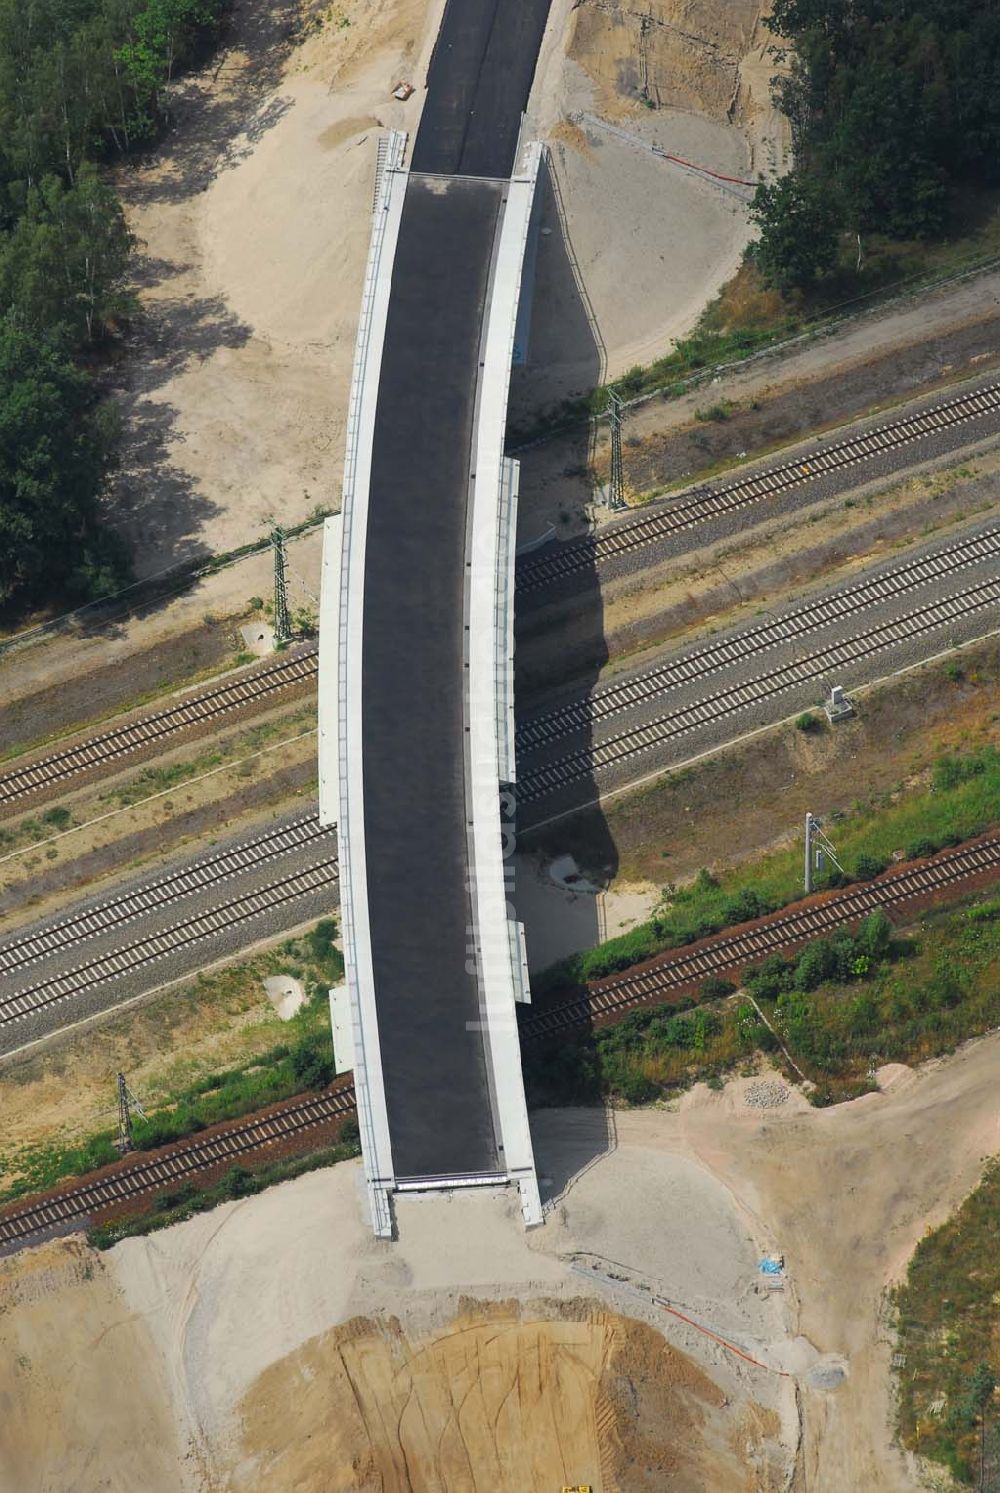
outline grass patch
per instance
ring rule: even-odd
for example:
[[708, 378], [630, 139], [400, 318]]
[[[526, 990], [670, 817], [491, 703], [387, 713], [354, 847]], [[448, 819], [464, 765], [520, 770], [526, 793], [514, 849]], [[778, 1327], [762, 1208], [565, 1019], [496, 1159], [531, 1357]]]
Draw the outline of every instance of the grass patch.
[[[531, 982], [537, 997], [572, 988], [621, 971], [669, 949], [683, 945], [780, 908], [802, 896], [801, 849], [793, 845], [715, 877], [705, 869], [685, 888], [668, 887], [651, 919], [623, 935], [553, 965]], [[854, 807], [853, 811], [829, 815], [826, 828], [850, 877], [864, 881], [879, 873], [900, 849], [909, 857], [923, 855], [981, 834], [1000, 822], [1000, 751], [989, 745], [967, 755], [946, 755], [937, 760], [930, 788], [910, 794], [896, 803]], [[817, 891], [842, 882], [839, 872], [817, 878]]]
[[257, 1194], [273, 1185], [357, 1156], [361, 1152], [356, 1122], [348, 1120], [342, 1125], [338, 1144], [300, 1156], [278, 1160], [259, 1168], [232, 1167], [213, 1185], [200, 1189], [189, 1183], [156, 1195], [150, 1213], [95, 1227], [88, 1231], [88, 1242], [96, 1249], [106, 1249], [128, 1237], [144, 1236], [213, 1208], [221, 1203]]
[[[150, 1150], [311, 1089], [322, 1089], [334, 1078], [334, 1059], [326, 990], [340, 981], [343, 973], [343, 959], [335, 945], [336, 922], [325, 918], [304, 936], [287, 941], [268, 954], [245, 963], [237, 973], [256, 982], [266, 974], [280, 972], [302, 980], [308, 1000], [299, 1012], [280, 1028], [281, 1040], [228, 1068], [191, 1077], [188, 1064], [154, 1107], [147, 1104], [147, 1117], [134, 1119], [134, 1141], [138, 1150]], [[46, 1145], [1, 1158], [0, 1171], [16, 1171], [16, 1179], [0, 1190], [0, 1204], [50, 1187], [70, 1176], [83, 1176], [117, 1159], [115, 1130], [104, 1127], [72, 1145]], [[232, 968], [209, 979], [233, 978]]]
[[906, 1358], [898, 1373], [898, 1430], [904, 1445], [945, 1466], [962, 1482], [990, 1489], [1000, 1485], [1000, 1405], [981, 1378], [984, 1364], [992, 1378], [1000, 1375], [1000, 1162], [994, 1159], [987, 1168], [981, 1184], [944, 1225], [925, 1236], [917, 1246], [904, 1282], [895, 1293], [899, 1350]]
[[884, 913], [873, 913], [853, 936], [844, 931], [809, 944], [789, 961], [777, 954], [743, 972], [743, 986], [770, 1023], [768, 1027], [747, 995], [718, 995], [716, 982], [707, 981], [698, 998], [682, 997], [672, 1005], [635, 1010], [619, 1023], [558, 1047], [529, 1049], [525, 1054], [525, 1071], [532, 1103], [574, 1103], [608, 1096], [627, 1103], [645, 1103], [734, 1069], [762, 1052], [777, 1052], [779, 1040], [815, 1086], [809, 1098], [820, 1106], [853, 1098], [869, 1089], [872, 1063], [918, 1062], [953, 1050], [961, 1041], [1000, 1025], [1000, 899], [995, 896], [927, 916], [914, 937], [896, 938]]

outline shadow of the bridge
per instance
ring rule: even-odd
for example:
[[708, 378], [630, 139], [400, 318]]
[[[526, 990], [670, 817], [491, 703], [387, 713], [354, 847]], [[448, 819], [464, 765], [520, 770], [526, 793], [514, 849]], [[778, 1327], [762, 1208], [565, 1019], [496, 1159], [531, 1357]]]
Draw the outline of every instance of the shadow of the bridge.
[[[606, 354], [575, 255], [551, 163], [540, 176], [540, 222], [526, 365], [513, 370], [510, 419], [523, 421], [531, 411], [589, 391], [605, 380]], [[583, 889], [560, 902], [558, 895], [528, 897], [524, 883], [529, 875], [548, 882], [548, 865], [560, 853], [574, 856], [583, 884], [603, 889], [615, 878], [619, 856], [604, 814], [598, 806], [540, 830], [521, 824], [518, 831], [520, 898], [515, 887], [518, 914], [524, 924], [529, 966], [537, 971], [541, 949], [589, 947], [605, 938], [600, 896]], [[596, 566], [574, 575], [561, 605], [572, 607], [575, 644], [570, 652], [539, 665], [537, 650], [532, 645], [533, 667], [523, 670], [515, 657], [515, 688], [519, 712], [540, 695], [589, 694], [608, 659], [601, 592]], [[556, 1200], [578, 1176], [614, 1147], [609, 1113], [593, 1090], [580, 1098], [594, 1103], [586, 1124], [577, 1127], [571, 1165], [562, 1150], [547, 1155], [544, 1126], [536, 1139], [536, 1164], [545, 1200]], [[582, 511], [592, 500], [593, 433], [583, 422], [574, 430], [560, 435], [559, 503]], [[528, 541], [540, 532], [539, 514], [550, 506], [551, 452], [542, 444], [519, 451], [521, 535]], [[539, 604], [531, 594], [519, 600], [514, 633], [519, 647], [544, 635], [547, 597]], [[529, 1105], [546, 1102], [545, 1071], [550, 1060], [559, 1065], [558, 1050], [524, 1052]], [[580, 784], [581, 801], [597, 800], [597, 785], [591, 779]], [[590, 727], [573, 741], [574, 748], [592, 746]], [[559, 928], [560, 907], [570, 926]], [[574, 1043], [589, 1036], [581, 1031]]]

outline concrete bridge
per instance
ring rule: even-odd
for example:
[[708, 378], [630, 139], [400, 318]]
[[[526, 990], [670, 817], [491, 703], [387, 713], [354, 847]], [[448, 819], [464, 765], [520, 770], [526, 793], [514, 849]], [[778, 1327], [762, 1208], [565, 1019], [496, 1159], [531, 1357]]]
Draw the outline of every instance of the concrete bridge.
[[507, 394], [542, 151], [518, 138], [549, 0], [451, 0], [432, 59], [422, 122], [408, 161], [406, 136], [395, 132], [382, 145], [351, 396], [342, 516], [326, 528], [320, 627], [320, 819], [338, 827], [346, 986], [332, 998], [337, 1066], [354, 1068], [366, 1179], [375, 1233], [391, 1237], [393, 1191], [516, 1184], [526, 1224], [542, 1221], [523, 1087], [515, 1003], [529, 999], [523, 937], [508, 900], [513, 818], [513, 569], [518, 467], [504, 455]]

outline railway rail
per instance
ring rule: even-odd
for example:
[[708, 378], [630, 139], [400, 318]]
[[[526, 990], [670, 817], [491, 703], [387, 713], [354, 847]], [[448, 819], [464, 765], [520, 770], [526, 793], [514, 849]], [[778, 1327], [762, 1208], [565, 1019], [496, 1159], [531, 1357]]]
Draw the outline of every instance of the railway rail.
[[869, 608], [1000, 554], [1000, 525], [813, 601], [767, 622], [706, 645], [637, 676], [539, 714], [517, 725], [516, 744], [519, 752], [535, 750], [576, 729], [586, 728], [640, 705], [667, 690], [706, 676], [723, 667], [744, 663], [750, 654], [761, 654], [783, 643], [793, 642], [822, 627], [835, 625]]
[[[321, 829], [312, 814], [174, 872], [117, 900], [109, 900], [0, 945], [0, 975], [10, 981], [35, 963], [86, 938], [127, 927], [132, 920], [223, 884], [286, 854], [329, 839], [330, 852], [320, 863], [210, 908], [55, 974], [49, 974], [0, 997], [0, 1031], [60, 1002], [120, 978], [308, 894], [331, 886], [337, 877], [335, 831]], [[519, 772], [518, 801], [526, 807], [716, 722], [941, 627], [955, 623], [984, 608], [1000, 605], [1000, 577], [992, 578], [776, 666], [639, 724]], [[800, 634], [828, 614], [834, 621], [879, 599], [883, 585], [890, 596], [1000, 553], [1000, 527], [897, 568], [892, 572], [731, 639], [715, 642], [651, 673], [604, 692], [597, 698], [598, 718], [637, 706], [656, 692], [707, 674], [728, 662], [742, 662]], [[555, 740], [554, 725], [568, 731], [582, 723], [577, 702], [539, 719]]]
[[125, 757], [149, 745], [160, 743], [175, 733], [208, 722], [265, 699], [318, 674], [318, 653], [312, 645], [303, 650], [286, 656], [265, 667], [253, 669], [192, 695], [169, 707], [115, 727], [75, 745], [63, 748], [24, 766], [0, 775], [0, 806], [8, 805], [78, 775]]
[[0, 1031], [34, 1016], [60, 1002], [76, 997], [119, 979], [259, 915], [273, 911], [311, 893], [328, 890], [339, 875], [336, 853], [299, 872], [234, 898], [70, 969], [0, 998]]
[[[907, 866], [872, 881], [712, 937], [698, 945], [665, 954], [655, 965], [593, 984], [585, 996], [524, 1016], [520, 1024], [522, 1041], [544, 1042], [602, 1020], [612, 1019], [682, 988], [855, 922], [877, 908], [890, 909], [1000, 869], [1000, 834], [993, 834], [915, 865]], [[70, 1227], [113, 1205], [134, 1199], [222, 1164], [355, 1112], [353, 1085], [346, 1083], [333, 1090], [294, 1101], [269, 1115], [253, 1117], [227, 1131], [139, 1157], [113, 1174], [0, 1213], [0, 1249], [13, 1246], [43, 1232]]]
[[272, 828], [255, 837], [170, 872], [121, 897], [108, 900], [28, 934], [11, 939], [0, 946], [0, 977], [9, 977], [26, 966], [75, 943], [115, 929], [124, 924], [252, 870], [283, 855], [324, 839], [336, 843], [335, 831], [321, 827], [314, 812], [288, 824]]
[[[909, 642], [936, 628], [962, 621], [981, 609], [1000, 604], [1000, 579], [991, 579], [836, 642], [745, 681], [737, 683], [663, 715], [650, 722], [623, 731], [600, 742], [580, 748], [525, 772], [519, 772], [517, 791], [519, 806], [529, 804], [616, 766], [693, 731], [779, 695], [798, 684], [816, 681], [834, 670], [839, 671], [889, 647]], [[748, 647], [743, 658], [756, 650]]]
[[654, 1001], [669, 991], [696, 983], [711, 975], [720, 974], [860, 920], [878, 908], [887, 909], [966, 881], [986, 871], [1000, 870], [1000, 833], [940, 854], [932, 860], [893, 873], [812, 904], [772, 916], [768, 920], [719, 934], [690, 950], [671, 953], [662, 962], [638, 973], [626, 974], [593, 984], [584, 997], [526, 1016], [520, 1028], [524, 1041], [545, 1039]]
[[655, 543], [711, 519], [730, 514], [829, 473], [845, 469], [1000, 409], [1000, 384], [995, 384], [944, 402], [918, 414], [891, 421], [867, 433], [835, 443], [805, 457], [792, 460], [718, 488], [698, 488], [654, 513], [620, 521], [584, 538], [547, 547], [519, 561], [516, 580], [517, 594], [530, 594], [559, 581], [600, 567], [610, 560]]
[[355, 1112], [353, 1084], [311, 1095], [233, 1129], [145, 1156], [109, 1175], [0, 1216], [0, 1249], [16, 1244], [44, 1230], [55, 1230], [96, 1214], [109, 1207], [190, 1178], [227, 1162], [236, 1162], [243, 1156]]
[[[517, 562], [517, 593], [526, 594], [723, 514], [751, 505], [830, 471], [842, 469], [1000, 409], [1000, 383], [940, 404], [919, 414], [891, 422], [867, 434], [834, 444], [806, 458], [784, 463], [718, 489], [697, 489], [656, 512], [625, 520], [584, 539], [546, 548]], [[318, 652], [312, 645], [185, 697], [176, 703], [0, 774], [0, 807], [11, 807], [34, 795], [66, 783], [78, 774], [105, 767], [149, 746], [166, 742], [171, 736], [259, 703], [297, 684], [317, 678]]]

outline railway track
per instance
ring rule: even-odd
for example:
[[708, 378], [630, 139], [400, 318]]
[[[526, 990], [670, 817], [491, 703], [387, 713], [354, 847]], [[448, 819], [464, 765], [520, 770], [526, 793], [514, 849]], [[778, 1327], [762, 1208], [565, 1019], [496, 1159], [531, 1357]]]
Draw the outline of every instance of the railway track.
[[62, 974], [53, 976], [0, 998], [0, 1031], [36, 1015], [56, 1004], [127, 976], [263, 913], [270, 912], [311, 893], [328, 890], [339, 874], [336, 853], [292, 876], [247, 893], [86, 962]]
[[215, 686], [193, 694], [174, 705], [113, 728], [79, 744], [56, 751], [32, 763], [0, 775], [0, 806], [8, 805], [82, 773], [128, 756], [148, 745], [160, 743], [173, 734], [213, 720], [277, 694], [299, 682], [315, 677], [318, 670], [318, 650], [310, 646], [307, 650], [283, 657], [268, 666], [233, 677]]
[[335, 831], [321, 827], [313, 813], [171, 872], [119, 898], [109, 900], [36, 931], [7, 941], [0, 948], [0, 977], [9, 977], [24, 967], [84, 939], [116, 929], [126, 923], [207, 889], [324, 838], [336, 843]]
[[[1000, 837], [1000, 833], [835, 895], [823, 901], [775, 915], [767, 921], [724, 932], [694, 948], [672, 952], [651, 968], [594, 984], [585, 996], [521, 1018], [520, 1029], [524, 1042], [544, 1041], [652, 1002], [671, 992], [857, 921], [876, 908], [892, 908], [989, 871], [1000, 870]], [[355, 1112], [354, 1087], [347, 1083], [336, 1090], [295, 1101], [269, 1115], [253, 1118], [231, 1130], [142, 1157], [111, 1175], [0, 1214], [0, 1248], [14, 1246], [40, 1232], [83, 1222], [100, 1210], [194, 1176], [203, 1171]]]
[[845, 891], [822, 902], [773, 916], [770, 920], [719, 935], [687, 953], [681, 951], [665, 957], [662, 963], [639, 973], [622, 975], [593, 985], [584, 997], [523, 1018], [521, 1036], [526, 1041], [547, 1039], [584, 1025], [654, 1001], [669, 991], [739, 967], [860, 920], [878, 908], [887, 909], [959, 883], [985, 871], [1000, 869], [1000, 833], [972, 844], [939, 854], [935, 859]]
[[730, 514], [827, 474], [845, 469], [1000, 409], [1000, 383], [937, 405], [919, 414], [892, 421], [865, 434], [843, 440], [802, 458], [782, 463], [719, 488], [697, 489], [653, 513], [612, 524], [582, 539], [551, 546], [519, 561], [516, 580], [518, 594], [531, 594], [555, 582], [600, 567], [612, 559], [660, 541], [710, 519]]
[[1000, 579], [984, 581], [950, 597], [926, 605], [839, 642], [830, 643], [799, 658], [662, 715], [648, 723], [627, 729], [596, 744], [588, 745], [519, 775], [517, 791], [519, 805], [526, 805], [679, 738], [685, 734], [780, 695], [794, 686], [819, 680], [833, 670], [841, 670], [887, 648], [907, 643], [934, 629], [963, 620], [983, 608], [1000, 604]]
[[[337, 877], [335, 835], [307, 817], [172, 873], [116, 901], [110, 900], [0, 946], [0, 975], [10, 981], [35, 962], [88, 937], [126, 927], [133, 919], [199, 894], [281, 856], [329, 837], [332, 852], [318, 865], [225, 902], [54, 975], [46, 976], [0, 998], [0, 1030], [38, 1014], [42, 1010], [125, 976], [300, 897], [329, 886]], [[1000, 604], [1000, 578], [988, 580], [800, 657], [635, 726], [519, 773], [518, 802], [526, 806], [748, 708], [940, 627], [955, 623], [980, 609]], [[938, 553], [903, 565], [883, 576], [732, 639], [711, 644], [678, 661], [602, 693], [597, 700], [598, 719], [636, 706], [655, 693], [795, 638], [819, 618], [839, 619], [881, 598], [883, 585], [890, 596], [1000, 553], [1000, 528], [982, 533]], [[518, 743], [521, 751], [554, 738], [556, 726], [565, 731], [584, 723], [578, 702], [540, 718], [547, 735]]]
[[[920, 414], [893, 421], [865, 435], [832, 445], [802, 460], [787, 462], [714, 491], [697, 490], [655, 513], [623, 521], [586, 538], [541, 551], [518, 562], [516, 583], [519, 594], [526, 594], [719, 515], [735, 511], [831, 471], [842, 469], [1000, 409], [999, 383], [946, 402]], [[174, 734], [257, 704], [296, 684], [316, 678], [318, 671], [318, 650], [313, 646], [195, 693], [168, 707], [112, 728], [74, 746], [58, 749], [24, 766], [0, 774], [0, 807], [8, 806], [69, 781], [76, 775], [114, 763], [152, 744], [161, 744]]]
[[227, 1132], [152, 1154], [109, 1176], [0, 1216], [0, 1248], [13, 1245], [43, 1230], [51, 1230], [91, 1216], [112, 1205], [185, 1180], [226, 1162], [233, 1162], [256, 1150], [355, 1112], [354, 1086], [349, 1085], [290, 1103], [286, 1107]]
[[1000, 525], [811, 602], [770, 621], [696, 649], [636, 677], [594, 692], [590, 697], [553, 708], [517, 725], [516, 738], [518, 752], [536, 750], [576, 729], [584, 729], [640, 705], [667, 690], [707, 676], [720, 668], [745, 663], [748, 657], [801, 638], [818, 628], [837, 624], [869, 608], [988, 559], [1000, 556]]

